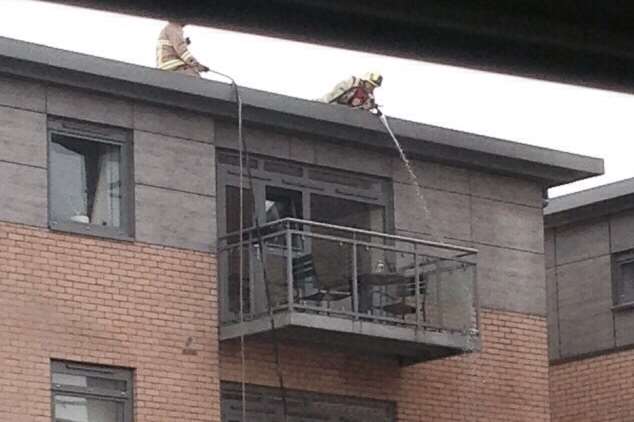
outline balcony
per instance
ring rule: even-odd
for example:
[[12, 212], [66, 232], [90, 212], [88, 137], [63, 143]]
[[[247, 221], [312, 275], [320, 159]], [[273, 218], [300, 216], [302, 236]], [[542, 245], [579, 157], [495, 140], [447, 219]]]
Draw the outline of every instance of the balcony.
[[479, 314], [476, 277], [476, 250], [411, 238], [303, 220], [287, 218], [264, 225], [258, 229], [252, 228], [222, 237], [219, 242], [220, 336], [223, 342], [243, 336], [268, 338], [273, 327], [278, 339], [309, 343], [343, 351], [395, 357], [405, 364], [425, 361], [477, 350], [479, 346]]

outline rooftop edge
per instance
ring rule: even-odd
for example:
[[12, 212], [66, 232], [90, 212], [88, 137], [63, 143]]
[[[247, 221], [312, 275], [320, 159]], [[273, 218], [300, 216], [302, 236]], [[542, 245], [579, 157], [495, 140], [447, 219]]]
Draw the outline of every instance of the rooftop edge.
[[[0, 73], [65, 85], [128, 98], [142, 100], [233, 119], [235, 111], [233, 88], [229, 84], [201, 79], [141, 66], [53, 48], [0, 36]], [[486, 171], [520, 176], [538, 180], [547, 188], [602, 174], [604, 167], [601, 159], [428, 125], [405, 120], [392, 118], [390, 122], [396, 135], [409, 153], [421, 158], [478, 168]], [[380, 122], [372, 115], [343, 107], [246, 88], [240, 88], [244, 109], [244, 118], [247, 122], [322, 136], [337, 142], [350, 142], [382, 149], [393, 149], [392, 145]]]

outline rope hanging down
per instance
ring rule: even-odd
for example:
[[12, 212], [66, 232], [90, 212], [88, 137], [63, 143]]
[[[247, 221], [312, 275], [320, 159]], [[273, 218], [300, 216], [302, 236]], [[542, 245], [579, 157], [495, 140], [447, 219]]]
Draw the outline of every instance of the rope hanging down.
[[[239, 289], [239, 316], [241, 327], [244, 323], [244, 249], [242, 245], [242, 234], [244, 230], [244, 195], [243, 191], [244, 169], [244, 163], [247, 163], [246, 169], [248, 184], [251, 193], [252, 211], [255, 218], [255, 227], [257, 242], [260, 252], [258, 257], [261, 265], [269, 318], [271, 327], [270, 333], [273, 347], [274, 361], [282, 400], [283, 422], [288, 422], [288, 409], [287, 396], [280, 361], [280, 354], [277, 338], [276, 327], [272, 305], [270, 285], [267, 273], [265, 259], [265, 249], [259, 219], [257, 212], [255, 192], [251, 170], [249, 163], [249, 151], [243, 136], [243, 122], [242, 115], [243, 105], [238, 85], [233, 78], [228, 75], [210, 69], [209, 71], [229, 80], [233, 85], [237, 107], [238, 133], [239, 168], [240, 172], [239, 179], [239, 205], [240, 209], [239, 222], [239, 231], [241, 235], [239, 253], [239, 278], [240, 282]], [[243, 330], [241, 330], [240, 340], [241, 368], [241, 390], [242, 412], [242, 422], [246, 422], [246, 375], [245, 340]]]

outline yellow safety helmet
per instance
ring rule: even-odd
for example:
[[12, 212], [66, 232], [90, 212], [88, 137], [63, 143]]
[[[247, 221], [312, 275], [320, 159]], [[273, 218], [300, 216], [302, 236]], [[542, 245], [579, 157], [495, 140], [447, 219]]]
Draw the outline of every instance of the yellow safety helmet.
[[376, 87], [380, 87], [382, 83], [383, 79], [382, 75], [376, 72], [369, 72], [364, 75], [362, 79], [369, 82], [370, 83]]

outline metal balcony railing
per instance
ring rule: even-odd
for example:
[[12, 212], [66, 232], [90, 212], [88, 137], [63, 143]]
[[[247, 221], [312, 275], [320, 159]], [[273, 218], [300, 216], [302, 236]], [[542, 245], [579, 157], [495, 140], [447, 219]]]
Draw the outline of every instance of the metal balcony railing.
[[[286, 218], [259, 227], [259, 237], [255, 228], [246, 229], [242, 234], [235, 232], [221, 238], [219, 244], [220, 303], [221, 328], [240, 323], [240, 247], [243, 251], [242, 292], [244, 321], [270, 318], [269, 314], [292, 313], [312, 314], [343, 321], [355, 321], [388, 326], [396, 326], [417, 331], [460, 333], [472, 337], [478, 333], [479, 319], [476, 274], [476, 250], [406, 237], [297, 219]], [[329, 325], [337, 330], [337, 323]]]

